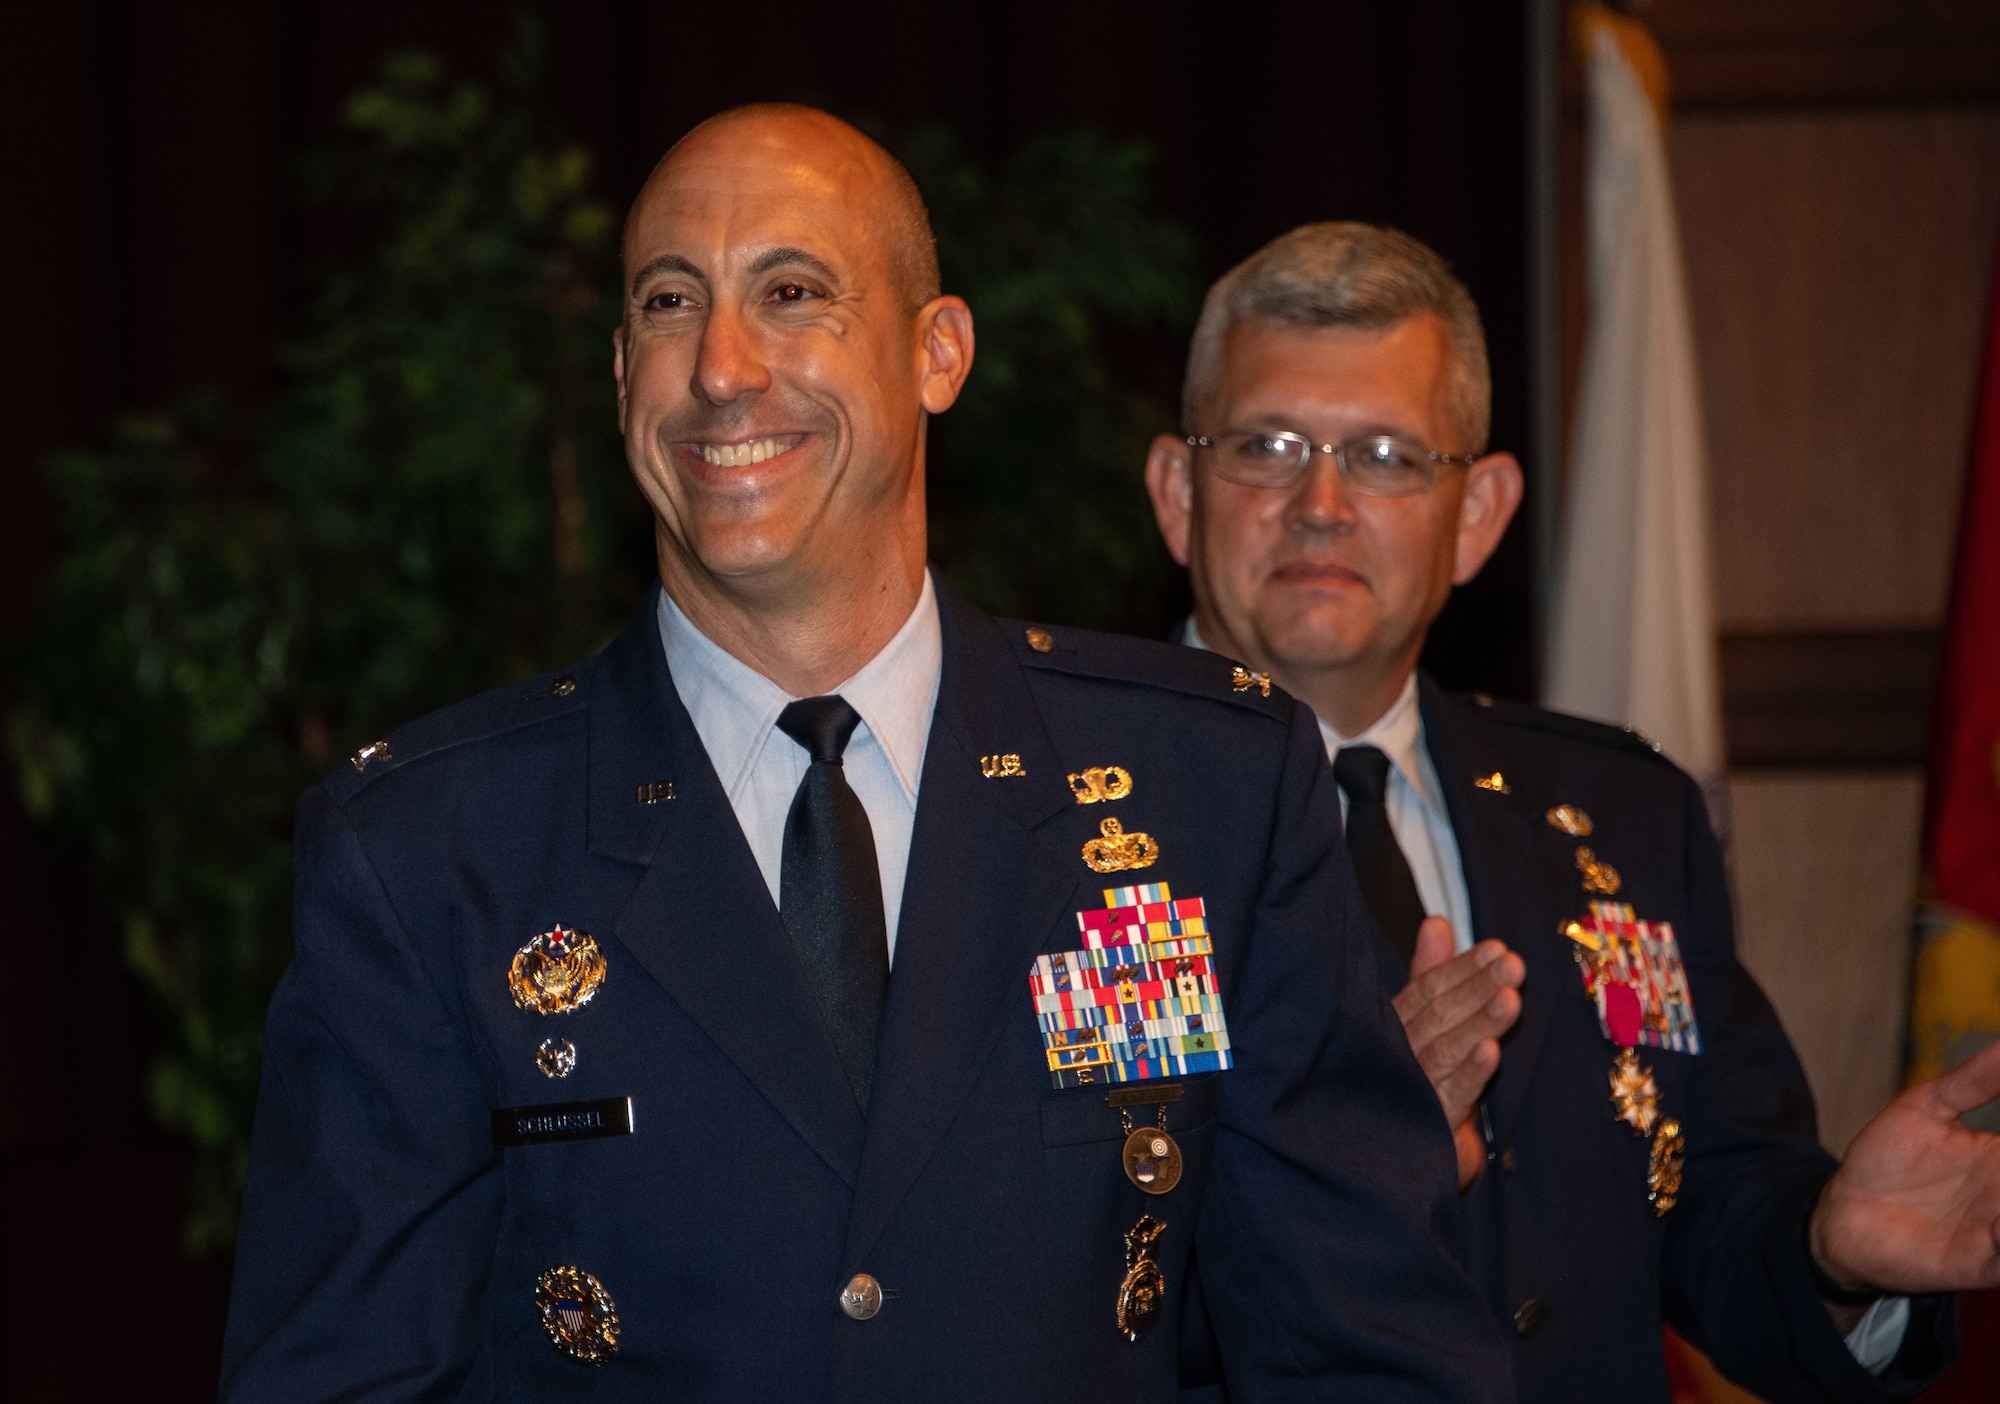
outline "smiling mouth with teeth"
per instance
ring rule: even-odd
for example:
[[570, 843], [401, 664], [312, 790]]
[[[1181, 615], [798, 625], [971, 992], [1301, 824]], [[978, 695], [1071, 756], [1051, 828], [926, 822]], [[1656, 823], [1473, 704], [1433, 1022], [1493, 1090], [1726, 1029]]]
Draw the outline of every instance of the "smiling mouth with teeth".
[[711, 465], [729, 467], [746, 466], [767, 461], [791, 450], [805, 438], [802, 433], [753, 439], [739, 444], [702, 443], [696, 446], [703, 461]]

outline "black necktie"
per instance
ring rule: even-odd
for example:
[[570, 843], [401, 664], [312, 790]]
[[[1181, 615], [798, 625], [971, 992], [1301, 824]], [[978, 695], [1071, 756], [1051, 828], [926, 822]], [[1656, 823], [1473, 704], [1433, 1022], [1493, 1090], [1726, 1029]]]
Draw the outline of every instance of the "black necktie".
[[1406, 859], [1390, 827], [1385, 802], [1390, 761], [1382, 751], [1372, 746], [1340, 747], [1334, 762], [1335, 777], [1348, 802], [1345, 833], [1365, 903], [1407, 969], [1413, 956], [1418, 928], [1426, 915]]
[[786, 819], [781, 864], [779, 912], [798, 950], [807, 979], [825, 1014], [835, 1047], [862, 1109], [868, 1107], [877, 1041], [890, 974], [882, 886], [870, 824], [864, 807], [844, 776], [842, 755], [861, 718], [842, 697], [831, 695], [793, 701], [780, 714], [776, 725], [809, 753], [812, 761], [800, 783]]

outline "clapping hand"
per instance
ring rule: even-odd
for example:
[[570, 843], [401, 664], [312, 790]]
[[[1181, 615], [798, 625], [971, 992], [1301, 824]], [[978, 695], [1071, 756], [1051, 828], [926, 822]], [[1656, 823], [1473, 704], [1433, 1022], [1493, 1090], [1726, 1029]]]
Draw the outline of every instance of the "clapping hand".
[[2000, 1137], [1964, 1127], [1961, 1115], [2000, 1096], [2000, 1044], [1995, 1044], [1943, 1076], [1906, 1090], [1865, 1126], [1851, 1144], [1841, 1168], [1823, 1189], [1811, 1223], [1811, 1252], [1823, 1276], [1842, 1289], [1904, 1295], [2000, 1287]]
[[1473, 1111], [1500, 1062], [1498, 1038], [1516, 1022], [1522, 1007], [1518, 990], [1525, 978], [1525, 963], [1498, 940], [1485, 941], [1456, 956], [1450, 923], [1441, 917], [1429, 917], [1421, 924], [1411, 965], [1412, 979], [1393, 1001], [1421, 1066], [1436, 1090], [1454, 1133], [1461, 1193], [1470, 1187], [1484, 1167], [1484, 1144], [1472, 1120]]

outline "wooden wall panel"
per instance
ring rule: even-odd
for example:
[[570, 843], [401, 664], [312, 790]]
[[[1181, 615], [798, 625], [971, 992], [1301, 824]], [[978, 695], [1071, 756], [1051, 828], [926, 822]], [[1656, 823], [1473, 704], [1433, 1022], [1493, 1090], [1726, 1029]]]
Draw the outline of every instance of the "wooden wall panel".
[[1988, 100], [2000, 97], [2000, 7], [1989, 0], [1657, 0], [1642, 11], [1669, 58], [1676, 109], [1897, 101]]
[[2000, 108], [1954, 110], [1676, 115], [1669, 143], [1709, 430], [1720, 629], [1727, 631], [1930, 628], [1942, 621], [2000, 201]]
[[1819, 1105], [1822, 1141], [1837, 1153], [1901, 1086], [1912, 904], [1916, 884], [1922, 779], [1916, 771], [1871, 775], [1833, 772], [1736, 775], [1730, 781], [1732, 870], [1742, 959], [1770, 996], [1800, 1055]]

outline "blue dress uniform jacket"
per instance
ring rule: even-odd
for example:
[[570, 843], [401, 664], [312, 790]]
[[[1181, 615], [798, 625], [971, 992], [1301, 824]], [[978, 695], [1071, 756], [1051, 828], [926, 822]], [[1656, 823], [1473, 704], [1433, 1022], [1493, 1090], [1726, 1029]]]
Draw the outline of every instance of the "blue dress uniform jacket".
[[[610, 649], [565, 675], [502, 688], [389, 735], [389, 758], [340, 769], [300, 802], [295, 957], [273, 1000], [222, 1382], [225, 1399], [1165, 1400], [1174, 1397], [1180, 1299], [1197, 1245], [1223, 1365], [1240, 1399], [1509, 1400], [1505, 1347], [1462, 1266], [1447, 1132], [1384, 994], [1339, 834], [1337, 798], [1310, 713], [1279, 693], [1234, 692], [1227, 662], [1173, 647], [1057, 629], [1049, 653], [940, 590], [945, 665], [924, 770], [871, 1111], [858, 1110], [754, 859], [670, 680], [650, 603]], [[1035, 956], [1080, 947], [1076, 914], [1133, 881], [1205, 898], [1236, 1066], [1183, 1081], [1166, 1123], [1186, 1156], [1185, 1179], [1165, 1196], [1143, 1196], [1121, 1173], [1121, 1121], [1098, 1087], [1053, 1090], [1028, 988]], [[585, 1008], [544, 1016], [515, 1007], [506, 976], [516, 950], [557, 923], [594, 934], [608, 961], [602, 989]], [[617, 1355], [594, 1369], [556, 1350], [534, 1306], [538, 1275], [562, 1263], [590, 1272], [616, 1302]], [[495, 1151], [488, 1136], [492, 1109], [626, 1095], [634, 1101], [632, 1135]], [[1129, 1231], [1148, 1213], [1167, 1226], [1157, 1252], [1169, 1293], [1157, 1330], [1132, 1345], [1113, 1322]], [[1154, 866], [1100, 877], [1080, 857], [1108, 814], [1158, 843]], [[1134, 777], [1129, 799], [1080, 805], [1066, 775], [1115, 764]], [[872, 1273], [888, 1298], [873, 1320], [849, 1320], [836, 1297], [855, 1272]], [[537, 1070], [538, 1044], [572, 1041], [575, 1071], [557, 1080]], [[1018, 754], [1021, 774], [986, 776], [981, 756]]]
[[[1485, 1101], [1491, 1141], [1488, 1168], [1465, 1202], [1471, 1268], [1499, 1318], [1511, 1329], [1517, 1388], [1523, 1401], [1669, 1401], [1658, 1326], [1664, 1319], [1738, 1381], [1770, 1401], [1907, 1399], [1935, 1378], [1956, 1352], [1952, 1299], [1917, 1299], [1900, 1355], [1879, 1382], [1854, 1361], [1813, 1287], [1804, 1246], [1806, 1215], [1836, 1163], [1818, 1144], [1814, 1106], [1802, 1069], [1768, 1000], [1737, 959], [1723, 860], [1698, 787], [1636, 734], [1527, 707], [1447, 696], [1425, 679], [1419, 694], [1426, 736], [1461, 854], [1477, 935], [1505, 940], [1527, 963], [1522, 1014]], [[1659, 1217], [1647, 1199], [1650, 1142], [1613, 1117], [1607, 1080], [1614, 1055], [1561, 928], [1588, 912], [1577, 848], [1616, 869], [1619, 901], [1645, 921], [1672, 923], [1685, 963], [1702, 1051], [1638, 1048], [1658, 1084], [1660, 1115], [1679, 1119], [1687, 1147], [1678, 1204]], [[1545, 816], [1565, 803], [1590, 816], [1588, 835], [1566, 835]], [[1503, 789], [1475, 785], [1499, 773]]]

